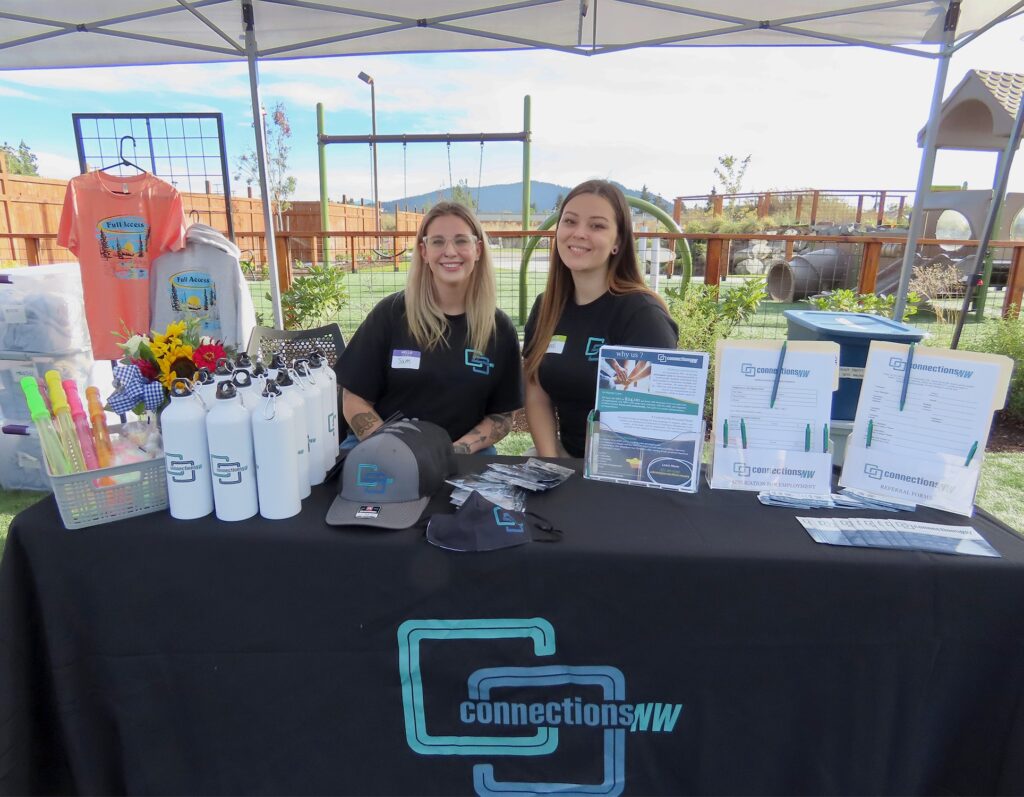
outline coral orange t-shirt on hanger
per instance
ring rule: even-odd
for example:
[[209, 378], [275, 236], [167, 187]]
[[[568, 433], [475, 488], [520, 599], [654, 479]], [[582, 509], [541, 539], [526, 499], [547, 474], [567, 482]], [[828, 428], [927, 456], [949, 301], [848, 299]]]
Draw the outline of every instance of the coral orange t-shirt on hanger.
[[131, 333], [147, 333], [150, 329], [149, 284], [151, 262], [162, 254], [183, 248], [186, 222], [179, 193], [173, 186], [148, 173], [124, 177], [96, 171], [71, 179], [67, 188], [57, 241], [75, 254], [80, 263], [86, 314], [94, 357], [98, 359], [119, 359], [122, 353], [118, 345], [118, 336], [126, 326]]

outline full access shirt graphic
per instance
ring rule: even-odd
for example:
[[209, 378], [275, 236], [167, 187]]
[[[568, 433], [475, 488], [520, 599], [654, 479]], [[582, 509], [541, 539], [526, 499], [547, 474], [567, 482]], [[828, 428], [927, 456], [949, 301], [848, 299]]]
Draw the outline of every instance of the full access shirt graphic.
[[118, 279], [147, 279], [149, 275], [149, 259], [148, 255], [151, 233], [150, 226], [143, 217], [136, 215], [106, 217], [98, 222], [96, 237], [99, 249], [99, 257], [110, 267], [112, 276]]
[[200, 328], [204, 334], [214, 337], [220, 337], [221, 324], [217, 298], [216, 284], [209, 273], [203, 271], [189, 270], [172, 274], [165, 285], [168, 304], [174, 312], [200, 319]]

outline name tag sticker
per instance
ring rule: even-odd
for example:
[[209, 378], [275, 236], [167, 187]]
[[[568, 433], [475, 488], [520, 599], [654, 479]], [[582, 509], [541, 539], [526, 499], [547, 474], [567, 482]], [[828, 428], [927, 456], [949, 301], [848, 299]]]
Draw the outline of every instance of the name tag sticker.
[[391, 367], [395, 369], [409, 369], [418, 370], [420, 366], [420, 352], [411, 350], [393, 350], [392, 357]]
[[563, 353], [566, 341], [566, 335], [553, 335], [548, 345], [546, 352], [548, 354], [559, 354]]

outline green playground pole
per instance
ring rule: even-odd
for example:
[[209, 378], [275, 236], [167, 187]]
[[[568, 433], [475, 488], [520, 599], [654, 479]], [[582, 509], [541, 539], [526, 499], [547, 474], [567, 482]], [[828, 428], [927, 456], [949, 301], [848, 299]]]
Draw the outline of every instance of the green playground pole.
[[[326, 146], [322, 139], [325, 132], [324, 107], [322, 103], [317, 103], [316, 109], [317, 113], [317, 123], [319, 170], [321, 232], [327, 232], [329, 227], [329, 204], [327, 182], [326, 155]], [[322, 240], [322, 258], [325, 265], [330, 263], [331, 256], [330, 241], [325, 236]]]
[[[530, 135], [531, 113], [531, 97], [527, 94], [524, 98], [524, 128], [522, 194], [522, 228], [524, 232], [524, 236], [521, 242], [521, 252], [526, 253], [526, 240], [525, 232], [530, 229], [531, 214], [530, 209], [531, 200], [530, 179]], [[527, 317], [527, 270], [526, 261], [520, 270], [519, 299], [519, 326], [525, 325]]]

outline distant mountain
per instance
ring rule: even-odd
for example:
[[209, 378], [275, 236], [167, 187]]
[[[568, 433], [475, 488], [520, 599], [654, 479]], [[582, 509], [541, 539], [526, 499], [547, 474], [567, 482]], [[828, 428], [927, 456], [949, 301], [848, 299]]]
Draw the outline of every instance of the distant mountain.
[[[481, 186], [479, 193], [479, 204], [478, 211], [481, 213], [520, 212], [522, 200], [522, 182], [517, 183]], [[566, 196], [572, 187], [540, 181], [531, 181], [531, 202], [538, 211], [553, 210], [557, 205], [558, 201]], [[451, 189], [440, 190], [381, 203], [384, 211], [393, 212], [396, 204], [401, 208], [418, 209], [426, 208], [443, 199], [451, 199]], [[672, 203], [651, 193], [649, 200], [669, 209]], [[629, 189], [618, 183], [614, 183], [628, 195], [640, 198], [642, 191]], [[475, 187], [470, 187], [470, 193], [475, 201], [478, 195]]]

